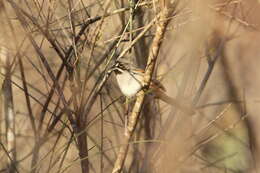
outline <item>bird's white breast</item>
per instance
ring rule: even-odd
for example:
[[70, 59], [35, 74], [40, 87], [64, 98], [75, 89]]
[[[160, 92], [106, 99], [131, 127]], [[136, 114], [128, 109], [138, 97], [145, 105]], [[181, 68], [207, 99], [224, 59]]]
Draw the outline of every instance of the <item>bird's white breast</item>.
[[142, 88], [142, 84], [141, 81], [143, 81], [143, 76], [135, 74], [135, 75], [130, 74], [128, 71], [126, 71], [119, 74], [117, 76], [117, 81], [120, 89], [123, 94], [128, 97], [132, 97]]

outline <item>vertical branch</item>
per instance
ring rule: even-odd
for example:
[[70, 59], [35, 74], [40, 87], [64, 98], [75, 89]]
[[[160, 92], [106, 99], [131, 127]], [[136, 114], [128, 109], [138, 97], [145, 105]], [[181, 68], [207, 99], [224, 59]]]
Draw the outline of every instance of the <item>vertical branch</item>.
[[101, 152], [100, 159], [100, 173], [103, 173], [104, 172], [103, 167], [104, 169], [103, 156], [103, 146], [104, 132], [103, 134], [104, 130], [103, 132], [104, 128], [103, 130], [104, 123], [102, 122], [104, 122], [103, 115], [104, 117], [103, 110], [103, 105], [102, 94], [100, 94], [100, 99], [101, 115], [101, 125], [100, 125], [101, 127], [100, 132], [101, 130], [100, 139], [100, 154]]
[[[2, 143], [2, 147], [7, 155], [5, 162], [8, 166], [9, 172], [13, 172], [16, 171], [15, 163], [16, 161], [16, 153], [15, 132], [15, 122], [13, 107], [12, 87], [11, 82], [11, 65], [8, 55], [8, 51], [7, 47], [1, 45], [0, 50], [0, 63], [1, 81], [0, 85], [1, 89], [1, 94], [0, 92], [1, 98], [1, 115], [2, 115], [1, 119], [5, 119], [5, 122], [0, 124], [5, 128], [1, 129], [1, 134], [5, 134], [5, 137], [2, 138], [1, 141], [6, 141], [6, 147]], [[0, 1], [0, 15], [1, 19], [0, 24], [2, 25], [3, 33], [6, 33], [7, 29], [5, 26], [6, 24], [6, 13], [5, 6], [3, 1]], [[1, 33], [1, 38], [3, 38], [3, 42], [1, 42], [2, 45], [6, 45], [8, 44], [4, 34], [2, 35]]]
[[[85, 127], [85, 123], [81, 122], [83, 121], [78, 121], [77, 124], [77, 128], [75, 130], [75, 134], [77, 137], [78, 147], [79, 155], [81, 163], [81, 167], [82, 173], [88, 173], [89, 171], [88, 151], [87, 132], [86, 134]], [[79, 119], [80, 118], [76, 119], [79, 120]], [[79, 113], [78, 115], [80, 115]]]
[[16, 146], [15, 125], [15, 115], [14, 111], [13, 94], [12, 90], [11, 73], [11, 63], [9, 59], [7, 49], [3, 47], [2, 47], [0, 55], [1, 55], [0, 59], [4, 65], [5, 66], [1, 68], [1, 73], [5, 75], [5, 77], [2, 90], [3, 98], [3, 109], [5, 117], [6, 122], [5, 120], [6, 140], [7, 150], [10, 154], [9, 169], [10, 173], [15, 171], [16, 153]]
[[[77, 128], [75, 128], [75, 135], [76, 135], [79, 154], [81, 166], [81, 169], [82, 173], [88, 173], [89, 171], [88, 149], [88, 147], [87, 134], [85, 129], [86, 119], [87, 119], [85, 115], [83, 113], [82, 115], [82, 110], [79, 106], [79, 102], [80, 98], [79, 94], [77, 94], [80, 89], [80, 73], [78, 68], [73, 68], [78, 72], [76, 73], [71, 73], [70, 78], [69, 76], [70, 83], [70, 87], [72, 94], [73, 92], [72, 100], [74, 107], [75, 112], [76, 110], [76, 120]], [[69, 11], [70, 25], [72, 32], [73, 35], [72, 40], [73, 38], [72, 43], [71, 45], [73, 49], [75, 59], [74, 62], [71, 58], [71, 63], [75, 66], [79, 60], [76, 44], [76, 34], [74, 21], [75, 19], [73, 14], [73, 10], [74, 2], [69, 0], [68, 1], [69, 7]]]
[[[120, 147], [118, 155], [112, 172], [114, 173], [118, 173], [122, 170], [127, 153], [130, 141], [136, 126], [138, 118], [144, 99], [145, 95], [145, 91], [141, 90], [137, 95], [137, 99], [134, 106], [132, 113], [129, 118], [129, 122], [127, 128], [125, 137], [123, 140], [123, 145]], [[159, 21], [157, 24], [156, 32], [150, 50], [146, 68], [145, 73], [145, 86], [149, 86], [156, 61], [162, 41], [162, 39], [164, 35], [168, 21], [167, 19], [171, 11], [167, 8], [163, 8], [161, 14], [160, 12]]]
[[[135, 4], [134, 0], [129, 0], [130, 11], [129, 22], [129, 39], [130, 43], [132, 43], [133, 37], [133, 26], [134, 14], [134, 10]], [[129, 51], [131, 54], [131, 49]]]

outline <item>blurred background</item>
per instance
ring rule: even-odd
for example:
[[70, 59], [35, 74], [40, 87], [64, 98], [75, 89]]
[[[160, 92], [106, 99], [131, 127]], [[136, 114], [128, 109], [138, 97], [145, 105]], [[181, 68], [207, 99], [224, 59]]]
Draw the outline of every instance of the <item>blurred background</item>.
[[76, 0], [63, 1], [59, 0], [0, 0], [0, 84], [1, 88], [0, 115], [0, 172], [62, 173], [67, 172], [111, 172], [124, 137], [125, 123], [130, 114], [134, 98], [128, 106], [117, 85], [114, 74], [108, 77], [107, 72], [119, 55], [130, 45], [133, 45], [121, 59], [139, 67], [145, 69], [148, 56], [155, 33], [158, 20], [144, 33], [164, 4], [172, 10], [157, 60], [153, 78], [157, 79], [165, 86], [167, 95], [175, 98], [182, 103], [192, 106], [197, 114], [187, 115], [176, 108], [154, 98], [146, 97], [134, 134], [130, 143], [122, 172], [177, 173], [256, 173], [260, 171], [259, 156], [260, 139], [258, 132], [260, 105], [260, 69], [259, 0], [198, 1], [174, 0], [170, 1], [128, 0], [100, 0], [96, 1]]

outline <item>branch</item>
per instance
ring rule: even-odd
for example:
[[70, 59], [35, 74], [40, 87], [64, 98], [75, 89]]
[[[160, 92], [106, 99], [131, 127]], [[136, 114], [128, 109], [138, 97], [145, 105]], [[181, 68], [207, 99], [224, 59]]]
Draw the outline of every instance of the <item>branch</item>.
[[[121, 146], [112, 172], [114, 173], [118, 173], [122, 170], [124, 163], [127, 154], [130, 141], [136, 126], [139, 114], [140, 114], [141, 108], [142, 107], [145, 95], [145, 91], [141, 90], [137, 95], [137, 99], [134, 106], [132, 113], [129, 118], [129, 122], [126, 131], [126, 135]], [[168, 22], [168, 20], [166, 20], [170, 13], [170, 11], [168, 8], [164, 8], [160, 14], [159, 15], [159, 22], [157, 23], [157, 27], [154, 39], [153, 40], [150, 50], [146, 68], [145, 73], [145, 86], [149, 86], [156, 61], [162, 41]]]

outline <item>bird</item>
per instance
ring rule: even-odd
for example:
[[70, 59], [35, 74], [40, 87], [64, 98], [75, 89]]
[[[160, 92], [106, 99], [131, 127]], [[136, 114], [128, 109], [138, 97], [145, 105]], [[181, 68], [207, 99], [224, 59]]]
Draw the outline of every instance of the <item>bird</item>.
[[[136, 96], [136, 95], [140, 90], [145, 89], [144, 70], [131, 66], [129, 65], [131, 64], [124, 63], [120, 61], [116, 61], [112, 67], [111, 72], [112, 70], [115, 74], [118, 85], [123, 95], [124, 95], [128, 98], [132, 98]], [[191, 106], [190, 106], [185, 103], [181, 103], [175, 99], [167, 95], [165, 87], [161, 84], [161, 82], [155, 79], [152, 79], [148, 90], [149, 91], [145, 93], [151, 94], [156, 98], [157, 98], [171, 105], [176, 107], [182, 111], [183, 112], [191, 115], [195, 113]]]

